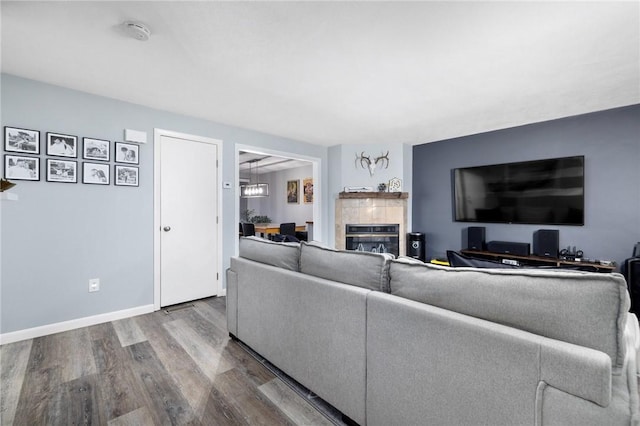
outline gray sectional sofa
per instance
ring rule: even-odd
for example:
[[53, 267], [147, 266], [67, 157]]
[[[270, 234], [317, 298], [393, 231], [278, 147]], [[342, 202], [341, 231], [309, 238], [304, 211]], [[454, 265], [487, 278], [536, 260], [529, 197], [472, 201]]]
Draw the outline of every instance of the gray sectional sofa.
[[628, 313], [629, 299], [624, 279], [618, 274], [601, 274], [571, 271], [450, 268], [370, 253], [338, 251], [307, 243], [278, 243], [253, 237], [240, 239], [240, 256], [232, 258], [227, 274], [227, 316], [229, 333], [243, 342], [360, 425], [636, 425], [640, 423], [637, 376], [637, 353], [640, 346], [640, 334], [636, 317]]

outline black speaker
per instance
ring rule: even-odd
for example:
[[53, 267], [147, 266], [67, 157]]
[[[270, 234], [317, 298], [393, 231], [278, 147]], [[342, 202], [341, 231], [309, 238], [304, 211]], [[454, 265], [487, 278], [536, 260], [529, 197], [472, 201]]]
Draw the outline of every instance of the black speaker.
[[425, 237], [424, 233], [413, 232], [407, 234], [406, 243], [406, 255], [413, 258], [418, 259], [424, 262], [425, 260]]
[[470, 250], [482, 251], [486, 249], [485, 242], [485, 227], [467, 227], [467, 249]]
[[528, 243], [515, 242], [497, 241], [491, 241], [487, 243], [487, 250], [491, 252], [497, 253], [517, 255], [522, 256], [528, 256], [530, 253], [530, 244]]
[[533, 254], [537, 256], [554, 258], [558, 258], [559, 244], [559, 231], [550, 229], [541, 229], [533, 233]]

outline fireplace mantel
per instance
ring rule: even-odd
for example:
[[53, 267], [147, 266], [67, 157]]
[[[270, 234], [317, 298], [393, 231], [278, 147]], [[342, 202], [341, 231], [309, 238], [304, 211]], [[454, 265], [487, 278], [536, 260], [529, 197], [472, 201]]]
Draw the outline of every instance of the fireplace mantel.
[[407, 192], [340, 192], [339, 195], [339, 199], [361, 199], [366, 198], [389, 199], [405, 199], [409, 196]]

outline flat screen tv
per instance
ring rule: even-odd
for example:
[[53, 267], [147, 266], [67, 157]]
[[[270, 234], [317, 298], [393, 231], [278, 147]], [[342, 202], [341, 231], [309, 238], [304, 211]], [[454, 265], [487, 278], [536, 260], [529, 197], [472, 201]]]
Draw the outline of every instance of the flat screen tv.
[[584, 156], [567, 157], [453, 169], [454, 200], [454, 216], [456, 221], [469, 222], [506, 223], [552, 225], [584, 225]]

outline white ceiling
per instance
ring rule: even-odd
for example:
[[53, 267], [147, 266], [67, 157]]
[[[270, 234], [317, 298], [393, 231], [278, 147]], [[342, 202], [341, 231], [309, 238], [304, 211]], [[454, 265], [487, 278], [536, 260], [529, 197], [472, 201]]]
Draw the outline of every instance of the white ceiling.
[[260, 154], [249, 152], [239, 151], [239, 167], [241, 178], [249, 178], [253, 176], [259, 175], [312, 165], [311, 161], [300, 160], [275, 156]]
[[[2, 2], [2, 72], [213, 121], [323, 145], [367, 143], [401, 143], [416, 144], [632, 104], [640, 103], [640, 13], [638, 1], [542, 2], [186, 2], [182, 1], [100, 2]], [[152, 30], [151, 39], [145, 43], [127, 37], [119, 25], [126, 20], [140, 20]]]

